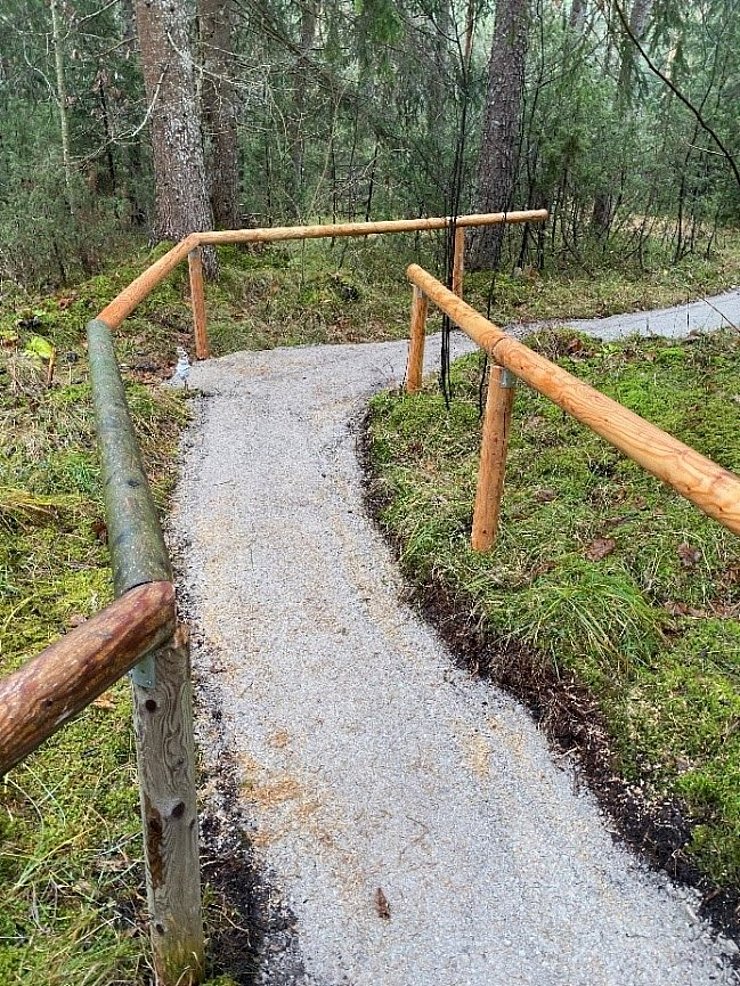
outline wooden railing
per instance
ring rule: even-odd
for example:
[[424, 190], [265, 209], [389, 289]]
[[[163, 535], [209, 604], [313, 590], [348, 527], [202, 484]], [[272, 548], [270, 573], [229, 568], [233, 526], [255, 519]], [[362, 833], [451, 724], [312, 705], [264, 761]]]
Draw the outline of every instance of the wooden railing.
[[196, 359], [204, 359], [210, 355], [206, 323], [202, 266], [202, 247], [241, 243], [262, 243], [323, 238], [348, 237], [363, 237], [386, 234], [455, 229], [453, 266], [459, 277], [462, 270], [465, 229], [493, 225], [547, 220], [547, 210], [528, 210], [452, 217], [436, 217], [375, 222], [306, 226], [262, 228], [194, 233], [179, 243], [137, 278], [100, 312], [97, 318], [112, 329], [118, 328], [128, 315], [187, 257], [189, 262], [191, 299], [193, 309]]
[[107, 528], [116, 601], [0, 682], [0, 775], [23, 759], [131, 668], [134, 718], [148, 903], [151, 920], [154, 963], [158, 981], [165, 986], [192, 986], [201, 980], [204, 966], [189, 655], [187, 632], [177, 625], [170, 561], [138, 448], [109, 328], [97, 319], [88, 325], [90, 376], [100, 452]]
[[272, 242], [296, 239], [360, 236], [455, 228], [455, 272], [461, 277], [464, 228], [547, 219], [545, 210], [467, 216], [200, 233], [185, 238], [126, 287], [87, 327], [91, 382], [100, 452], [115, 601], [0, 682], [0, 776], [17, 764], [131, 669], [147, 891], [155, 969], [160, 986], [193, 986], [202, 980], [204, 965], [189, 650], [186, 630], [177, 625], [170, 561], [142, 463], [113, 346], [112, 333], [177, 265], [188, 258], [197, 358], [208, 356], [201, 248], [226, 243]]
[[493, 545], [497, 532], [514, 391], [514, 377], [524, 381], [690, 501], [735, 534], [740, 534], [740, 478], [733, 474], [502, 331], [418, 265], [411, 264], [406, 273], [413, 286], [409, 356], [406, 390], [414, 393], [421, 385], [427, 305], [430, 300], [491, 357], [492, 365], [483, 423], [480, 464], [473, 520], [472, 547], [484, 552]]

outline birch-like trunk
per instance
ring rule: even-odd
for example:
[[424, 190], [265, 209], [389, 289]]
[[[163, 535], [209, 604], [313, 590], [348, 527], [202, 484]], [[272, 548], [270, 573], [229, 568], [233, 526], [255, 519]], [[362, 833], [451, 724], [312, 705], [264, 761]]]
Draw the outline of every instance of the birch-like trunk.
[[290, 180], [293, 213], [298, 220], [302, 214], [305, 179], [305, 137], [304, 128], [310, 79], [309, 60], [315, 37], [321, 0], [307, 0], [301, 7], [300, 24], [299, 52], [293, 69], [294, 101], [294, 116], [290, 126], [290, 153], [292, 166]]
[[[478, 167], [478, 211], [485, 213], [511, 209], [515, 184], [520, 124], [524, 85], [524, 73], [528, 44], [529, 0], [498, 0], [490, 59], [482, 142]], [[504, 225], [481, 228], [472, 239], [469, 258], [470, 269], [496, 268], [500, 260], [504, 231]]]
[[[51, 0], [50, 6], [52, 29], [52, 39], [55, 63], [56, 87], [56, 97], [58, 106], [62, 157], [64, 176], [68, 194], [71, 198], [72, 170], [68, 116], [67, 111], [67, 97], [64, 66], [64, 55], [58, 4], [58, 0]], [[70, 197], [70, 210], [73, 204]]]

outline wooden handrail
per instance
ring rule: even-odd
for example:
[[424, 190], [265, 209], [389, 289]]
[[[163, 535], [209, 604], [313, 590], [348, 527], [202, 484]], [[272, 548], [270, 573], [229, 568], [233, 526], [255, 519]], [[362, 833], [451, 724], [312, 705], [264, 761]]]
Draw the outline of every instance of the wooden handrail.
[[193, 234], [201, 245], [215, 245], [256, 242], [270, 242], [319, 238], [356, 237], [384, 234], [486, 226], [504, 223], [519, 223], [531, 221], [544, 221], [549, 217], [546, 209], [474, 214], [455, 217], [430, 217], [410, 219], [284, 227], [274, 227], [221, 231], [210, 231]]
[[[540, 209], [482, 214], [473, 214], [455, 217], [436, 217], [357, 223], [262, 228], [221, 231], [196, 232], [189, 235], [148, 268], [121, 292], [97, 315], [97, 319], [111, 329], [117, 329], [125, 319], [172, 271], [186, 257], [203, 246], [236, 243], [261, 243], [295, 240], [356, 236], [360, 237], [381, 234], [436, 230], [452, 228], [459, 229], [499, 224], [547, 220], [548, 210]], [[200, 334], [196, 348], [202, 356], [207, 354], [207, 343], [201, 281], [192, 294], [197, 327]], [[461, 283], [462, 271], [462, 235], [456, 238], [457, 278]]]
[[[192, 706], [188, 634], [180, 628], [133, 674], [132, 694], [148, 899], [152, 930], [151, 936], [157, 980], [162, 986], [187, 986], [200, 982], [204, 968]], [[87, 325], [91, 384], [100, 451], [108, 533], [115, 592], [119, 596], [140, 585], [172, 578], [169, 556], [143, 466], [108, 325], [98, 318]]]
[[135, 279], [122, 291], [98, 314], [97, 319], [103, 322], [111, 329], [118, 328], [125, 319], [172, 271], [179, 263], [187, 257], [188, 253], [198, 245], [197, 234], [192, 234], [176, 245]]
[[497, 362], [613, 445], [638, 464], [674, 489], [735, 534], [740, 534], [740, 478], [563, 369], [505, 333], [477, 312], [421, 267], [413, 264], [407, 268], [408, 279]]
[[38, 747], [42, 742], [62, 727], [150, 652], [171, 637], [175, 628], [174, 590], [171, 582], [158, 582], [133, 589], [46, 649], [13, 673], [0, 680], [0, 776]]
[[109, 329], [101, 320], [92, 320], [88, 326], [88, 349], [92, 395], [95, 410], [111, 561], [116, 595], [120, 595], [134, 586], [172, 578], [169, 557], [141, 458]]

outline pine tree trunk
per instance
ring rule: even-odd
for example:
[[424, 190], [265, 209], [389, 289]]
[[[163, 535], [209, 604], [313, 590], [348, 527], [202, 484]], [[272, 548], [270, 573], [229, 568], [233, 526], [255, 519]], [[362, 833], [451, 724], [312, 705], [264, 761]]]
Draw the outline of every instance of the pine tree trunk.
[[[629, 106], [632, 86], [632, 74], [634, 66], [634, 54], [632, 42], [625, 36], [622, 49], [618, 88], [618, 98], [624, 107]], [[654, 2], [654, 0], [635, 0], [630, 13], [629, 23], [630, 29], [635, 38], [641, 41], [645, 33]]]
[[[498, 0], [490, 61], [482, 141], [478, 169], [478, 212], [504, 211], [511, 208], [515, 185], [520, 121], [523, 101], [524, 73], [528, 44], [529, 0]], [[495, 268], [499, 264], [503, 241], [504, 225], [481, 228], [472, 239], [468, 263], [471, 269]]]
[[203, 74], [202, 95], [204, 126], [207, 142], [206, 160], [210, 200], [216, 225], [227, 230], [240, 227], [238, 152], [238, 134], [239, 100], [238, 89], [234, 83], [235, 71], [233, 52], [233, 38], [236, 12], [234, 0], [199, 0], [199, 5]]
[[124, 57], [128, 58], [132, 52], [137, 49], [136, 26], [134, 4], [134, 0], [119, 0], [118, 11], [121, 39], [125, 53]]
[[[213, 218], [207, 191], [204, 158], [199, 115], [195, 92], [193, 63], [188, 28], [194, 13], [188, 0], [136, 0], [136, 16], [142, 67], [147, 98], [151, 110], [150, 122], [155, 178], [155, 218], [154, 233], [157, 238], [177, 241], [192, 232], [213, 229]], [[215, 255], [207, 259], [210, 275], [215, 274]]]
[[573, 0], [569, 16], [569, 26], [571, 30], [579, 32], [582, 31], [585, 22], [586, 10], [586, 0]]

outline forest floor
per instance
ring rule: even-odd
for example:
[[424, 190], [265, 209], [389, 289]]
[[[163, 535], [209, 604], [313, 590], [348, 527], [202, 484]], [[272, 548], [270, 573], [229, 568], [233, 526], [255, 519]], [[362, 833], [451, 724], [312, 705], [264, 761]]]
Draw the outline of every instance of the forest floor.
[[[0, 668], [9, 671], [108, 601], [111, 592], [85, 360], [83, 324], [154, 257], [145, 255], [113, 265], [109, 271], [50, 295], [31, 295], [3, 284], [0, 340]], [[0, 909], [0, 978], [7, 983], [98, 986], [147, 982], [137, 802], [127, 687], [121, 684], [4, 780], [4, 810], [0, 818], [2, 905]], [[407, 333], [409, 289], [401, 272], [407, 262], [429, 260], [411, 241], [399, 241], [395, 253], [378, 243], [336, 244], [332, 251], [316, 245], [257, 254], [223, 251], [221, 282], [206, 289], [215, 352], [289, 344], [401, 338]], [[579, 272], [551, 270], [542, 276], [497, 277], [491, 314], [502, 323], [522, 318], [609, 314], [623, 309], [680, 302], [740, 283], [740, 243], [729, 237], [711, 262], [686, 259], [679, 269], [658, 263], [650, 272], [618, 268], [613, 259]], [[175, 344], [190, 345], [191, 333], [185, 274], [180, 270], [124, 326], [117, 339], [130, 399], [157, 501], [164, 512], [175, 482], [178, 435], [189, 416], [189, 400], [158, 385], [172, 371]], [[220, 941], [240, 916], [213, 882], [206, 892], [209, 932]], [[33, 337], [51, 342], [57, 349], [57, 371], [51, 388], [45, 386], [46, 367]], [[484, 308], [491, 293], [491, 278], [469, 277], [469, 298]], [[214, 862], [206, 856], [206, 875]]]

